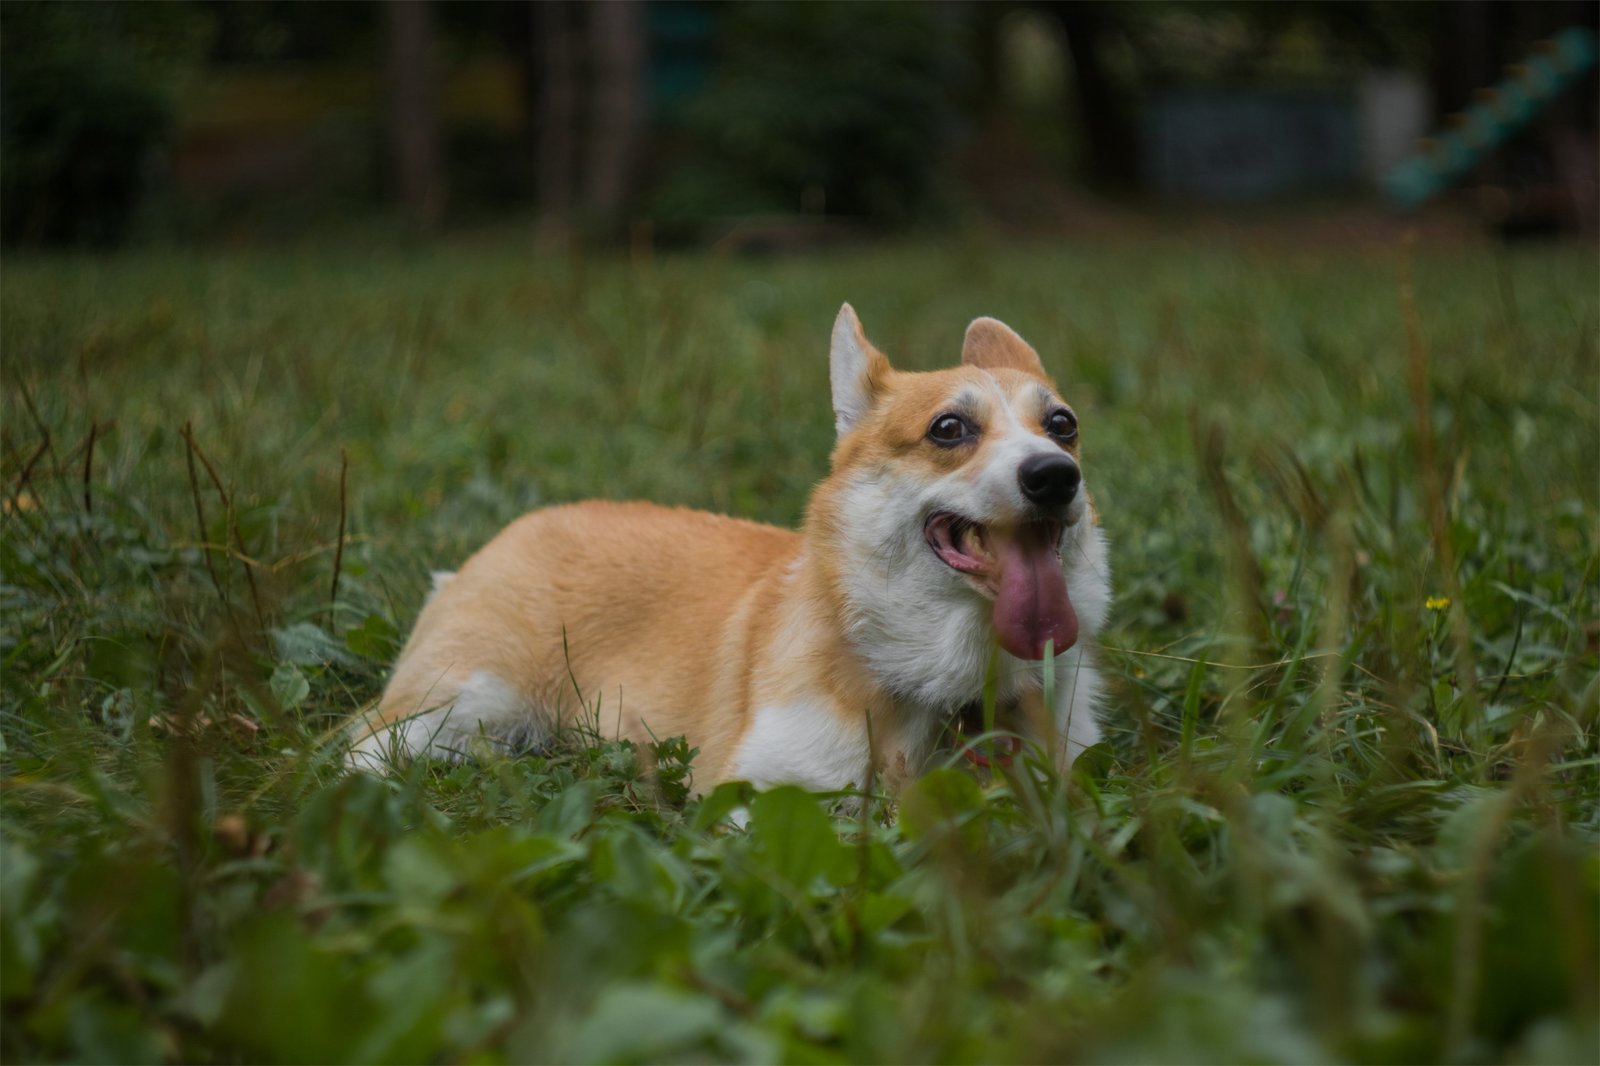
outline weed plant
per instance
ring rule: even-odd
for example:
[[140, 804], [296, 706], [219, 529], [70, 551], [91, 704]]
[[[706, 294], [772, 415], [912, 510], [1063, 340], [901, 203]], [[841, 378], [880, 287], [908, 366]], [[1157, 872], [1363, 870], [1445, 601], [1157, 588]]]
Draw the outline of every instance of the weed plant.
[[[483, 239], [422, 251], [366, 242], [287, 250], [7, 259], [0, 315], [4, 359], [0, 649], [0, 1053], [6, 1061], [774, 1061], [1596, 1061], [1600, 765], [1597, 743], [1597, 285], [1593, 249], [1263, 247], [1205, 238], [1062, 247], [926, 243], [795, 259], [534, 257], [518, 239]], [[1108, 737], [1063, 782], [1030, 758], [988, 775], [951, 752], [900, 797], [691, 789], [692, 749], [669, 737], [648, 753], [577, 728], [546, 750], [355, 777], [342, 773], [340, 724], [374, 699], [428, 584], [525, 509], [586, 496], [640, 497], [795, 524], [829, 451], [826, 333], [844, 298], [901, 367], [951, 364], [967, 319], [992, 313], [1033, 340], [1082, 417], [1086, 473], [1111, 541], [1118, 599], [1105, 644]], [[585, 693], [600, 720], [627, 693]]]

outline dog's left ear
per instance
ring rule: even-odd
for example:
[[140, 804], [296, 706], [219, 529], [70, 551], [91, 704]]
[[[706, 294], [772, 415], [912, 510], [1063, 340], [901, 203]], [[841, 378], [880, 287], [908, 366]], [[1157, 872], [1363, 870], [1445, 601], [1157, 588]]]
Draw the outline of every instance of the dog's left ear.
[[887, 358], [868, 341], [857, 316], [850, 304], [843, 303], [833, 326], [830, 354], [830, 378], [837, 433], [842, 436], [861, 420], [883, 387], [890, 370]]
[[1012, 329], [996, 319], [981, 316], [970, 324], [965, 335], [962, 354], [963, 365], [986, 369], [1014, 369], [1048, 380], [1037, 352]]

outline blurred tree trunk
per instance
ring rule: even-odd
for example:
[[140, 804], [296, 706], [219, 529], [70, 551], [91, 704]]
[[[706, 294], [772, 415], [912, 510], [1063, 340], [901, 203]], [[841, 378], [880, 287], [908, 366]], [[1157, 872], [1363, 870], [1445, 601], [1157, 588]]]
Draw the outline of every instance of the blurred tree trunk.
[[588, 36], [593, 65], [592, 76], [593, 92], [584, 186], [586, 210], [604, 225], [616, 222], [630, 192], [646, 100], [645, 7], [641, 0], [607, 0], [590, 6]]
[[1089, 171], [1096, 183], [1115, 191], [1128, 191], [1138, 178], [1137, 149], [1125, 92], [1117, 86], [1103, 62], [1102, 50], [1108, 31], [1114, 29], [1120, 16], [1115, 12], [1118, 5], [1091, 0], [1051, 0], [1043, 6], [1057, 19], [1065, 35], [1072, 60], [1076, 95], [1086, 140], [1090, 150]]
[[575, 24], [578, 6], [568, 0], [535, 0], [534, 42], [540, 74], [540, 107], [537, 168], [541, 214], [539, 233], [541, 242], [565, 242], [570, 230], [576, 175], [577, 147], [578, 56]]
[[1005, 105], [1002, 88], [1000, 44], [1000, 26], [1006, 15], [1015, 9], [1016, 5], [1005, 0], [991, 0], [970, 5], [965, 9], [970, 22], [970, 37], [974, 75], [971, 80], [973, 111], [985, 121], [990, 121]]
[[1439, 117], [1461, 110], [1470, 104], [1473, 91], [1493, 81], [1499, 69], [1496, 57], [1498, 42], [1493, 11], [1489, 0], [1458, 0], [1439, 5], [1433, 49], [1433, 83], [1435, 106]]
[[445, 196], [436, 105], [436, 82], [430, 12], [427, 0], [392, 0], [386, 5], [391, 138], [394, 170], [400, 202], [413, 221], [425, 230], [435, 229], [442, 215]]

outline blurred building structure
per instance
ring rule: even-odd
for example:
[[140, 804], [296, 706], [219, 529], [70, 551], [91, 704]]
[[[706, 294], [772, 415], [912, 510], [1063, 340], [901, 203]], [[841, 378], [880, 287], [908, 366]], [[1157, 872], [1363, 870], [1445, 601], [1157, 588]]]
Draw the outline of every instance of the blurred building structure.
[[1290, 194], [1349, 189], [1361, 175], [1362, 113], [1356, 108], [1353, 91], [1176, 90], [1166, 91], [1150, 103], [1145, 122], [1145, 175], [1150, 187], [1158, 193], [1226, 203], [1250, 203]]

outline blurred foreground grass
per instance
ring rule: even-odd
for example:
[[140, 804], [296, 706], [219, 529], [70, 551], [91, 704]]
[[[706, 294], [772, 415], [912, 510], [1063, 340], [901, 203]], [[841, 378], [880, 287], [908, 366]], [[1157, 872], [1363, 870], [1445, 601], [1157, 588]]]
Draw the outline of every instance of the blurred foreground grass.
[[[800, 259], [540, 260], [509, 239], [422, 253], [378, 246], [239, 254], [7, 259], [0, 311], [4, 374], [0, 758], [0, 1051], [6, 1060], [747, 1061], [1595, 1061], [1600, 760], [1597, 744], [1597, 294], [1592, 250], [1418, 249], [1408, 298], [1398, 248], [1272, 250], [1201, 241], [1050, 247], [927, 244]], [[573, 738], [545, 755], [457, 767], [418, 765], [402, 781], [341, 776], [335, 725], [375, 695], [435, 567], [450, 567], [524, 509], [583, 496], [645, 497], [793, 524], [831, 446], [825, 337], [845, 298], [899, 366], [947, 365], [971, 316], [1001, 316], [1036, 344], [1083, 418], [1087, 474], [1111, 538], [1119, 601], [1108, 644], [1110, 741], [1084, 758], [1072, 784], [944, 769], [858, 820], [792, 789], [753, 798], [747, 833], [723, 826], [738, 789], [689, 799], [680, 744], [664, 744], [659, 779], [632, 749]]]

